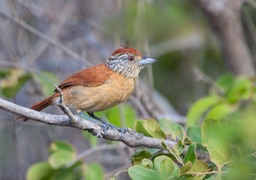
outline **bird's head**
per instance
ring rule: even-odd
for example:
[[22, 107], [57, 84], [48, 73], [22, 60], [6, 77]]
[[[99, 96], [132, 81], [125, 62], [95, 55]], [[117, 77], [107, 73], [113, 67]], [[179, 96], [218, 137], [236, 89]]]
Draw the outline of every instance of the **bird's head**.
[[114, 51], [111, 56], [107, 59], [107, 66], [114, 71], [119, 73], [125, 76], [126, 77], [137, 78], [142, 68], [149, 64], [156, 62], [156, 60], [152, 58], [148, 57], [143, 57], [141, 53], [137, 50], [133, 48], [123, 47]]

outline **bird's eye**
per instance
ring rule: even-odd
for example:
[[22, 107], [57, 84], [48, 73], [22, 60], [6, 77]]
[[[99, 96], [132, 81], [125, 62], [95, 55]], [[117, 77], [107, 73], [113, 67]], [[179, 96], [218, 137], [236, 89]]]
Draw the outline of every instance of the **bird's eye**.
[[134, 56], [129, 56], [128, 59], [129, 61], [133, 61], [134, 60]]

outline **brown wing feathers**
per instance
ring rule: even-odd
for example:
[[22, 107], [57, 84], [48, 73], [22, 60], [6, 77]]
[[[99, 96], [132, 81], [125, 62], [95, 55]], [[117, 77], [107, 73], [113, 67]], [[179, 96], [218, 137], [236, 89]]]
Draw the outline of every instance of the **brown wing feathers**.
[[79, 85], [90, 87], [93, 87], [98, 86], [104, 83], [109, 77], [111, 73], [111, 70], [104, 64], [101, 64], [82, 70], [71, 76], [65, 80], [61, 83], [60, 82], [59, 88], [62, 89], [70, 86]]
[[[107, 66], [103, 64], [101, 64], [82, 70], [69, 77], [61, 83], [58, 87], [62, 90], [71, 86], [82, 85], [82, 86], [93, 87], [98, 86], [104, 83], [109, 77], [111, 73], [111, 71]], [[51, 96], [33, 105], [32, 105], [31, 109], [35, 110], [40, 111], [44, 109], [50, 105], [52, 105], [52, 101], [59, 95], [55, 89], [55, 93]], [[24, 121], [28, 121], [28, 118], [23, 117], [19, 118]]]

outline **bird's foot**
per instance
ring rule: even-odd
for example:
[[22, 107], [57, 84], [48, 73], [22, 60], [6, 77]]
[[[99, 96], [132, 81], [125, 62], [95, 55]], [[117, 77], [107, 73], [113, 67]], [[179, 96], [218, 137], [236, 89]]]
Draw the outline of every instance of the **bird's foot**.
[[121, 132], [122, 137], [127, 131], [127, 128], [123, 128], [117, 127], [109, 123], [106, 125], [108, 125], [110, 129], [117, 130], [120, 134]]
[[96, 116], [92, 113], [87, 113], [90, 115], [88, 116], [86, 115], [81, 112], [79, 114], [82, 118], [90, 121], [96, 124], [102, 128], [103, 130], [104, 135], [109, 129], [116, 130], [120, 133], [121, 133], [122, 137], [127, 131], [127, 130], [128, 129], [124, 128], [117, 127], [103, 119], [100, 118]]
[[99, 129], [97, 130], [87, 130], [90, 132], [95, 136], [99, 138], [102, 138], [103, 136], [104, 131], [103, 133], [102, 130], [103, 129]]
[[[99, 126], [100, 126], [103, 131], [103, 134], [107, 133], [106, 132], [109, 128], [109, 126], [108, 125], [98, 121], [98, 120], [95, 119], [82, 113], [81, 111], [79, 114], [80, 117], [89, 121]], [[97, 132], [99, 131], [95, 132], [95, 135], [98, 137], [102, 137], [102, 132]]]
[[122, 135], [126, 133], [127, 132], [127, 128], [120, 128], [118, 127], [117, 129]]
[[82, 113], [84, 112], [79, 112], [79, 116], [83, 119], [87, 120], [94, 123], [98, 125], [102, 124], [103, 123], [98, 123], [100, 122], [92, 118], [91, 117], [84, 114]]
[[99, 117], [98, 117], [93, 113], [88, 113], [89, 116], [94, 119], [99, 121], [103, 124], [107, 126], [109, 129], [116, 130], [122, 134], [122, 135], [127, 132], [127, 129], [123, 128], [121, 128], [117, 127], [105, 120]]

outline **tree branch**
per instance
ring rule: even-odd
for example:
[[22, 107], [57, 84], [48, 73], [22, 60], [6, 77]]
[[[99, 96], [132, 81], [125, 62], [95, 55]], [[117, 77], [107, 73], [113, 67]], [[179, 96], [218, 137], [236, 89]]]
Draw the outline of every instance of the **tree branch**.
[[68, 116], [64, 115], [54, 115], [42, 112], [40, 112], [27, 108], [21, 106], [0, 98], [0, 109], [2, 109], [18, 115], [24, 116], [34, 120], [38, 122], [47, 124], [51, 125], [62, 126], [68, 126], [84, 130], [86, 130], [94, 135], [98, 135], [99, 131], [104, 139], [108, 139], [114, 141], [120, 141], [131, 147], [141, 147], [139, 146], [153, 148], [164, 149], [162, 145], [163, 142], [171, 148], [177, 143], [175, 141], [165, 140], [154, 138], [144, 136], [129, 128], [126, 133], [122, 134], [118, 131], [114, 129], [110, 129], [105, 131], [98, 125], [88, 121], [82, 119], [78, 116], [74, 116], [75, 119], [71, 120]]

